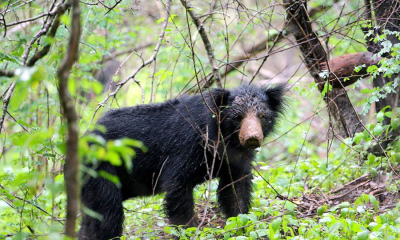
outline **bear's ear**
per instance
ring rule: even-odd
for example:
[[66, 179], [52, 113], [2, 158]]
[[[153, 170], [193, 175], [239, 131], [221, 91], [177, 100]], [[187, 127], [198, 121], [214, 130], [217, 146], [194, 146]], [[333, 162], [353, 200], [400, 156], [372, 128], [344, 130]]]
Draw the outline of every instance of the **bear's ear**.
[[288, 91], [287, 86], [286, 84], [282, 84], [274, 87], [269, 88], [265, 90], [265, 93], [267, 97], [267, 101], [270, 107], [273, 111], [279, 112], [281, 113], [284, 109], [285, 101], [284, 94]]
[[211, 102], [213, 106], [217, 106], [220, 107], [225, 106], [228, 104], [228, 100], [230, 95], [230, 91], [228, 89], [214, 88], [216, 89], [212, 89], [209, 96], [210, 96], [210, 104]]

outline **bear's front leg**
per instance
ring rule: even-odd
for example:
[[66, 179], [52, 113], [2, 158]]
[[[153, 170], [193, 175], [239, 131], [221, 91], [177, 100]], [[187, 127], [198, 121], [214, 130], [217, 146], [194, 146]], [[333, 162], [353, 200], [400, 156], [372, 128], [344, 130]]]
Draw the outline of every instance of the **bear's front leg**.
[[245, 170], [237, 168], [231, 165], [230, 168], [230, 174], [227, 168], [220, 176], [219, 184], [217, 194], [221, 210], [227, 218], [235, 216], [239, 214], [244, 214], [248, 213], [250, 206], [251, 201], [252, 183], [251, 181], [252, 175], [250, 170]]
[[172, 189], [167, 192], [165, 199], [165, 207], [167, 216], [169, 219], [171, 224], [178, 225], [184, 225], [194, 227], [198, 225], [198, 220], [195, 214], [194, 209], [193, 188], [185, 186], [178, 186], [177, 189]]

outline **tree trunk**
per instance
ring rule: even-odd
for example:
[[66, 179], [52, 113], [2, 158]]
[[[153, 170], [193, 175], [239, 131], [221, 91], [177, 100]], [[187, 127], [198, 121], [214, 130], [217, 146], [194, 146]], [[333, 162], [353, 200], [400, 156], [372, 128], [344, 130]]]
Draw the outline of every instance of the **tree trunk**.
[[[327, 79], [323, 78], [321, 64], [323, 62], [327, 63], [328, 61], [326, 52], [319, 40], [318, 35], [313, 31], [307, 10], [307, 2], [304, 0], [284, 0], [287, 13], [287, 21], [290, 28], [290, 32], [293, 33], [297, 43], [298, 43], [308, 69], [319, 87], [319, 91], [323, 92], [323, 87]], [[324, 99], [328, 105], [329, 112], [333, 120], [331, 123], [336, 133], [345, 138], [347, 137], [351, 137], [357, 132], [363, 130], [359, 123], [359, 119], [351, 103], [343, 86], [340, 88], [333, 88], [332, 91], [328, 91]], [[327, 68], [330, 72], [330, 67], [328, 63]]]
[[78, 147], [78, 119], [73, 100], [70, 95], [68, 89], [68, 80], [73, 64], [78, 58], [78, 49], [81, 29], [80, 22], [80, 13], [79, 0], [69, 0], [68, 3], [72, 5], [71, 27], [71, 34], [67, 51], [58, 69], [57, 73], [59, 81], [59, 95], [64, 117], [67, 121], [67, 132], [65, 166], [65, 172], [64, 170], [67, 198], [67, 208], [65, 228], [66, 235], [72, 239], [75, 238], [75, 228], [78, 210], [80, 190], [79, 181], [79, 170]]
[[[396, 0], [372, 0], [373, 11], [375, 12], [375, 17], [376, 23], [380, 28], [378, 33], [382, 33], [384, 29], [385, 30], [395, 31], [400, 32], [400, 22], [399, 18], [400, 12], [400, 2]], [[399, 87], [397, 87], [397, 93], [391, 93], [384, 99], [380, 99], [376, 104], [376, 111], [378, 112], [382, 109], [387, 106], [395, 107], [399, 107]], [[393, 81], [399, 75], [394, 75], [390, 78], [379, 75], [373, 81], [373, 87], [381, 87], [388, 83]], [[377, 47], [372, 41], [368, 42], [369, 47], [369, 51], [376, 53], [380, 51], [380, 46]], [[396, 35], [388, 35], [387, 38], [393, 45], [399, 43], [400, 41]], [[371, 15], [368, 11], [371, 11], [371, 6], [368, 0], [366, 4], [367, 8], [367, 17], [371, 20]], [[390, 119], [385, 117], [384, 124], [390, 124]]]

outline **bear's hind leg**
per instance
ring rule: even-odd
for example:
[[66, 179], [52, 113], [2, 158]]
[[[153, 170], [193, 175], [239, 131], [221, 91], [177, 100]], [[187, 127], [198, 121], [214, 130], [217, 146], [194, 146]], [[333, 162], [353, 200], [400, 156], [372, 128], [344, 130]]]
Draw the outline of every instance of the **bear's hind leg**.
[[101, 219], [93, 218], [91, 216], [84, 214], [83, 217], [80, 230], [78, 233], [78, 240], [99, 240], [118, 239], [122, 235], [124, 215], [122, 202], [123, 200], [121, 190], [113, 183], [106, 179], [101, 177], [91, 178], [84, 184], [82, 190], [82, 196], [81, 194], [82, 203], [85, 207], [101, 215]]

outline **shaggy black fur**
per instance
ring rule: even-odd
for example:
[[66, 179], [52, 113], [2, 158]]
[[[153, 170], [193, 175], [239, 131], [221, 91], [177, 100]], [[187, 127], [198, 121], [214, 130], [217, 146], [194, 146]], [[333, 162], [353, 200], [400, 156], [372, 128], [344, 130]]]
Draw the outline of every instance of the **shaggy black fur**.
[[[259, 116], [264, 138], [273, 130], [277, 117], [283, 112], [283, 95], [286, 87], [281, 86], [265, 89], [249, 86], [242, 86], [233, 90], [214, 89], [201, 95], [185, 96], [158, 104], [150, 104], [124, 108], [109, 111], [97, 122], [107, 128], [106, 133], [94, 132], [107, 140], [129, 138], [140, 140], [149, 150], [145, 153], [137, 149], [137, 155], [133, 160], [133, 166], [131, 174], [125, 168], [113, 166], [105, 162], [101, 163], [97, 169], [118, 176], [122, 185], [121, 189], [102, 177], [90, 178], [82, 186], [82, 203], [88, 208], [103, 215], [103, 222], [84, 214], [78, 239], [108, 239], [121, 236], [124, 218], [122, 202], [130, 198], [166, 192], [165, 201], [166, 214], [172, 224], [194, 226], [198, 223], [194, 210], [193, 187], [210, 179], [210, 173], [212, 168], [212, 178], [219, 178], [218, 199], [221, 210], [225, 216], [229, 217], [248, 212], [251, 200], [251, 161], [254, 157], [254, 150], [245, 148], [239, 143], [238, 134], [242, 118], [251, 112]], [[220, 128], [224, 141], [218, 137], [218, 119], [220, 119]], [[209, 107], [221, 113], [219, 118], [211, 113]], [[214, 148], [217, 150], [217, 158], [213, 159]], [[218, 148], [215, 147], [219, 138]]]

